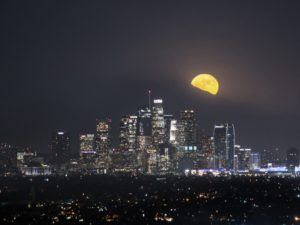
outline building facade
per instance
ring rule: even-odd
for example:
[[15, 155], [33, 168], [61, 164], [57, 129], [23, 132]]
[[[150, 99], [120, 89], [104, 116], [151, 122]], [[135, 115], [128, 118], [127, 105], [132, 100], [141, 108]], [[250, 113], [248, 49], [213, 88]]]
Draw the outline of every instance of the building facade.
[[71, 157], [70, 138], [70, 136], [68, 132], [58, 131], [60, 132], [54, 132], [52, 133], [51, 142], [51, 146], [52, 162], [55, 164], [61, 164], [69, 162], [69, 161]]
[[227, 124], [215, 125], [214, 128], [213, 136], [214, 140], [215, 160], [215, 164], [216, 168], [220, 168], [233, 169], [234, 167], [234, 154], [235, 138], [235, 134], [234, 125], [233, 124], [225, 123]]
[[111, 121], [109, 120], [97, 120], [96, 123], [95, 144], [95, 148], [97, 156], [96, 165], [97, 168], [99, 173], [106, 173], [109, 166], [109, 152], [111, 148], [112, 141], [111, 134]]
[[128, 115], [130, 116], [125, 116], [121, 118], [120, 127], [120, 138], [119, 136], [120, 142], [120, 148], [125, 150], [134, 151], [137, 149], [137, 125], [138, 117], [134, 115]]
[[152, 112], [152, 132], [153, 144], [154, 146], [158, 146], [159, 144], [163, 144], [165, 140], [165, 122], [164, 117], [163, 100], [161, 99], [154, 99], [153, 103]]

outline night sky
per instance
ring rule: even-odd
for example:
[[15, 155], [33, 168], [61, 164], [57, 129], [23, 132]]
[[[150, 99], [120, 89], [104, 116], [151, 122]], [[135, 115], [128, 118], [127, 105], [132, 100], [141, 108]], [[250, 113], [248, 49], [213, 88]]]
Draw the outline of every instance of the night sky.
[[[236, 142], [241, 145], [259, 151], [264, 148], [271, 149], [278, 147], [283, 151], [291, 146], [300, 147], [300, 72], [300, 24], [299, 1], [154, 1], [0, 1], [0, 79], [0, 141], [25, 146], [29, 145], [39, 151], [46, 151], [52, 130], [66, 130], [72, 133], [74, 149], [80, 132], [94, 132], [96, 118], [112, 118], [114, 133], [116, 139], [120, 116], [135, 112], [139, 106], [147, 103], [147, 90], [151, 89], [154, 97], [163, 97], [166, 112], [178, 115], [179, 110], [189, 108], [196, 110], [198, 125], [211, 135], [214, 123], [233, 122], [236, 128]], [[220, 82], [220, 91], [217, 97], [193, 88], [190, 84], [191, 78], [200, 73], [213, 73]]]

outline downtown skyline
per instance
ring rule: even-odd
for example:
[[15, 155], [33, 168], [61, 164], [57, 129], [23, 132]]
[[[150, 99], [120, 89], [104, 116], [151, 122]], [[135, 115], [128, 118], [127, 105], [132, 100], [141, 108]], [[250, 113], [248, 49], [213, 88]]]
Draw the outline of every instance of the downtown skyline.
[[[162, 97], [166, 103], [166, 112], [178, 112], [182, 109], [191, 108], [197, 112], [198, 125], [211, 135], [214, 124], [229, 121], [236, 125], [237, 141], [258, 151], [277, 148], [283, 151], [292, 146], [299, 148], [300, 120], [298, 113], [300, 106], [297, 100], [300, 94], [298, 89], [299, 79], [298, 71], [299, 45], [298, 40], [300, 35], [297, 22], [299, 18], [296, 0], [287, 5], [279, 1], [265, 2], [249, 2], [215, 3], [193, 2], [186, 4], [179, 2], [166, 2], [158, 4], [136, 2], [132, 4], [111, 2], [107, 3], [94, 2], [82, 8], [80, 2], [73, 2], [70, 8], [67, 1], [58, 5], [54, 3], [15, 3], [2, 1], [1, 6], [1, 21], [0, 25], [3, 35], [1, 39], [1, 82], [0, 95], [3, 109], [0, 114], [0, 141], [23, 146], [31, 146], [38, 151], [45, 152], [52, 131], [64, 129], [71, 132], [73, 141], [77, 139], [79, 133], [87, 133], [93, 131], [96, 118], [112, 117], [114, 134], [118, 133], [119, 120], [122, 116], [135, 112], [136, 107], [147, 102], [146, 91], [151, 89], [155, 97]], [[214, 74], [220, 82], [220, 93], [216, 96], [212, 96], [190, 87], [190, 81], [195, 75], [206, 72]]]

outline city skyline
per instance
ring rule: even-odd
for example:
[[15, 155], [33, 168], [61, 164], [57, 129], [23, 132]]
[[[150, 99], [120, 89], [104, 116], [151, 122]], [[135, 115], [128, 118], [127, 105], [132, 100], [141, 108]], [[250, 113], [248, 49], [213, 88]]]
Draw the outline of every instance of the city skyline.
[[205, 1], [201, 0], [133, 0], [85, 1], [79, 0], [23, 1], [0, 0], [0, 7], [0, 181], [0, 225], [19, 224], [120, 224], [140, 225], [144, 224], [259, 225], [300, 225], [300, 73], [299, 69], [300, 49], [300, 1], [264, 0]]
[[[93, 128], [89, 129], [85, 128], [80, 129], [79, 133], [76, 133], [62, 127], [51, 131], [49, 131], [48, 139], [46, 144], [43, 150], [34, 146], [34, 144], [25, 145], [21, 145], [17, 143], [13, 143], [2, 141], [23, 148], [30, 148], [34, 151], [41, 153], [51, 154], [49, 147], [51, 144], [51, 137], [54, 132], [61, 133], [67, 132], [69, 136], [70, 140], [70, 148], [71, 154], [75, 156], [80, 154], [80, 135], [95, 134], [97, 133], [97, 121], [108, 121], [110, 125], [110, 135], [111, 141], [110, 148], [120, 148], [120, 126], [123, 118], [130, 117], [138, 117], [139, 113], [142, 108], [146, 109], [147, 107], [155, 105], [155, 101], [159, 101], [158, 103], [162, 103], [160, 101], [164, 103], [163, 108], [162, 116], [171, 116], [175, 119], [180, 119], [182, 112], [186, 111], [187, 109], [181, 109], [175, 113], [171, 112], [165, 110], [166, 106], [164, 98], [157, 98], [153, 97], [153, 91], [148, 90], [144, 91], [145, 95], [145, 99], [147, 98], [148, 103], [146, 101], [134, 110], [125, 114], [120, 113], [120, 118], [113, 118], [109, 116], [102, 118], [96, 117], [94, 120]], [[231, 123], [231, 121], [225, 120], [218, 123], [211, 123], [212, 125], [209, 130], [202, 127], [197, 123], [195, 128], [199, 134], [200, 131], [202, 135], [210, 135], [213, 139], [215, 127], [227, 123]], [[254, 148], [255, 144], [247, 144], [245, 145], [238, 140], [235, 135], [235, 140], [236, 144], [243, 144], [243, 146], [253, 149], [257, 152], [261, 152], [261, 153], [265, 150], [271, 151], [275, 151], [279, 149], [281, 154], [284, 154], [288, 148], [294, 147], [296, 146], [290, 146], [284, 149], [281, 149], [275, 145], [270, 148], [266, 148], [260, 149]], [[195, 115], [195, 119], [198, 120], [198, 112], [191, 108], [187, 110], [192, 110]], [[150, 113], [150, 117], [152, 122], [152, 113]], [[151, 108], [150, 112], [153, 110]], [[138, 130], [138, 126], [136, 129]], [[238, 133], [237, 137], [239, 137]], [[197, 141], [201, 142], [200, 140]]]
[[[300, 4], [295, 1], [285, 4], [280, 1], [264, 2], [224, 2], [216, 4], [212, 2], [192, 2], [188, 4], [181, 2], [146, 3], [138, 2], [134, 4], [107, 2], [94, 2], [82, 8], [80, 2], [73, 1], [69, 8], [68, 2], [56, 3], [15, 3], [3, 1], [0, 8], [1, 12], [1, 64], [0, 68], [1, 80], [0, 96], [3, 109], [0, 113], [0, 141], [26, 146], [30, 145], [39, 151], [46, 151], [51, 131], [62, 129], [67, 130], [74, 134], [93, 130], [95, 118], [118, 118], [113, 120], [113, 129], [117, 130], [119, 119], [124, 114], [131, 113], [137, 106], [147, 101], [144, 95], [147, 90], [151, 89], [157, 98], [161, 96], [167, 103], [166, 112], [178, 112], [182, 109], [192, 108], [196, 111], [199, 125], [209, 133], [214, 124], [230, 121], [237, 126], [239, 142], [258, 150], [278, 148], [284, 150], [292, 146], [299, 148], [300, 119], [297, 113], [300, 109], [298, 85], [299, 31], [297, 22], [300, 18], [297, 9]], [[220, 83], [220, 91], [217, 96], [210, 96], [190, 87], [190, 80], [199, 73], [213, 73]]]

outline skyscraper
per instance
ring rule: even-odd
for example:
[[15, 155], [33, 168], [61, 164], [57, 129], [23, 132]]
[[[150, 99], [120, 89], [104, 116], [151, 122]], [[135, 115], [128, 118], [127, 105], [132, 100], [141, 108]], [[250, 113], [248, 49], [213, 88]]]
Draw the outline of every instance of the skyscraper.
[[211, 136], [207, 135], [202, 135], [201, 140], [201, 154], [203, 158], [202, 163], [202, 168], [214, 168], [214, 152], [213, 139]]
[[238, 162], [238, 170], [247, 170], [251, 169], [251, 157], [252, 149], [250, 148], [242, 148], [238, 147], [240, 148], [236, 148], [236, 154]]
[[234, 126], [235, 125], [226, 123], [227, 124], [215, 125], [214, 127], [213, 138], [214, 138], [215, 160], [215, 164], [216, 168], [220, 168], [233, 169], [234, 165], [234, 153], [235, 137], [235, 133]]
[[289, 148], [286, 152], [286, 164], [287, 168], [290, 172], [295, 173], [295, 167], [299, 166], [300, 156], [299, 150], [295, 148]]
[[170, 138], [171, 126], [171, 122], [173, 119], [173, 115], [169, 114], [165, 114], [164, 116], [165, 132], [165, 141], [163, 142], [168, 143], [170, 143]]
[[134, 115], [129, 115], [131, 116], [125, 116], [121, 118], [120, 127], [120, 148], [125, 149], [131, 151], [136, 150], [137, 146], [137, 119], [138, 117]]
[[52, 162], [56, 164], [60, 164], [68, 162], [71, 157], [70, 141], [70, 137], [69, 133], [60, 131], [61, 132], [54, 132], [52, 133], [51, 142]]
[[107, 120], [103, 121], [97, 120], [96, 126], [95, 143], [95, 149], [97, 153], [97, 154], [106, 153], [107, 153], [111, 146], [111, 129], [110, 120]]
[[79, 136], [80, 148], [80, 158], [89, 158], [95, 156], [96, 150], [95, 152], [94, 145], [94, 134], [82, 134]]
[[106, 171], [108, 167], [108, 156], [111, 145], [112, 140], [111, 139], [111, 122], [110, 120], [106, 120], [100, 121], [102, 120], [97, 120], [96, 126], [95, 143], [95, 148], [98, 160], [97, 161], [97, 165], [100, 171], [100, 173], [106, 173]]
[[152, 127], [151, 120], [152, 116], [151, 109], [147, 106], [142, 106], [144, 107], [140, 107], [140, 108], [138, 111], [137, 131], [137, 135], [140, 136], [151, 136], [152, 134]]
[[137, 126], [137, 158], [137, 165], [139, 172], [145, 173], [148, 170], [147, 167], [148, 158], [149, 156], [147, 152], [147, 148], [151, 146], [153, 141], [152, 136], [152, 113], [150, 103], [151, 105], [150, 94], [152, 92], [149, 92], [149, 105], [140, 107], [138, 111]]
[[261, 167], [261, 158], [259, 153], [251, 153], [250, 158], [250, 169], [255, 170], [253, 169], [257, 169]]
[[174, 145], [177, 145], [178, 143], [178, 135], [177, 120], [171, 120], [170, 125], [170, 137], [169, 142]]
[[196, 120], [194, 114], [194, 110], [184, 110], [180, 111], [180, 127], [181, 127], [180, 131], [181, 141], [182, 142], [181, 144], [185, 146], [191, 146], [196, 144]]
[[159, 146], [157, 145], [160, 144], [164, 143], [165, 139], [165, 124], [164, 117], [163, 100], [161, 99], [154, 99], [153, 103], [152, 112], [152, 131], [153, 143], [155, 146]]
[[4, 174], [8, 172], [15, 172], [17, 168], [17, 153], [18, 149], [15, 146], [9, 145], [5, 143], [0, 143], [0, 175]]

